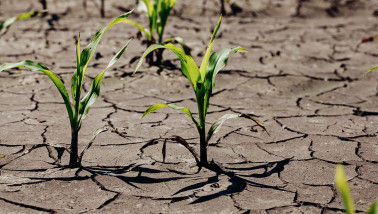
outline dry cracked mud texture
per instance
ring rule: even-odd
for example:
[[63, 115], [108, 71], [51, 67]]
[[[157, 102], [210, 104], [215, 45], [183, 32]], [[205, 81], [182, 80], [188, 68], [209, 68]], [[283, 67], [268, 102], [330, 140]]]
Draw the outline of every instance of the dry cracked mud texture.
[[[84, 148], [94, 130], [107, 125], [109, 130], [99, 135], [92, 146], [83, 156], [83, 169], [71, 169], [64, 167], [68, 162], [68, 154], [64, 153], [60, 164], [56, 162], [57, 152], [63, 147], [68, 147], [70, 136], [69, 122], [59, 94], [49, 79], [41, 73], [17, 69], [0, 73], [0, 154], [6, 155], [0, 162], [0, 213], [29, 213], [328, 213], [342, 213], [343, 204], [333, 182], [336, 162], [343, 162], [358, 212], [365, 212], [378, 195], [378, 75], [374, 72], [366, 78], [359, 78], [370, 68], [378, 65], [378, 43], [368, 43], [356, 48], [356, 44], [363, 38], [377, 34], [378, 18], [373, 14], [378, 8], [376, 1], [340, 1], [336, 8], [331, 5], [331, 1], [304, 1], [301, 10], [301, 17], [293, 17], [297, 8], [295, 0], [261, 1], [240, 1], [244, 10], [236, 16], [225, 16], [214, 47], [215, 51], [240, 45], [250, 51], [246, 54], [232, 54], [229, 60], [229, 64], [217, 77], [208, 117], [209, 124], [225, 113], [252, 113], [264, 123], [271, 136], [244, 119], [226, 122], [210, 143], [208, 155], [238, 176], [230, 177], [203, 170], [197, 174], [194, 160], [183, 146], [168, 143], [166, 164], [162, 162], [161, 150], [163, 138], [179, 134], [198, 150], [198, 138], [195, 128], [185, 114], [165, 108], [140, 120], [143, 111], [152, 104], [161, 102], [174, 103], [191, 108], [196, 117], [194, 94], [179, 69], [179, 61], [166, 50], [164, 58], [172, 62], [161, 68], [143, 66], [137, 74], [130, 76], [136, 65], [134, 57], [141, 55], [146, 47], [134, 39], [122, 59], [106, 73], [100, 97], [85, 120], [80, 133], [80, 148]], [[47, 16], [16, 22], [0, 40], [0, 63], [29, 59], [44, 63], [61, 77], [68, 87], [75, 65], [74, 44], [79, 31], [84, 45], [93, 33], [125, 10], [134, 8], [134, 1], [106, 0], [106, 19], [101, 19], [93, 1], [87, 1], [87, 9], [83, 9], [81, 1], [53, 1], [47, 1], [50, 12]], [[181, 35], [192, 49], [192, 54], [197, 62], [201, 59], [212, 29], [218, 18], [218, 1], [207, 1], [204, 6], [202, 0], [183, 1], [179, 0], [166, 29], [167, 36]], [[88, 89], [90, 80], [103, 68], [118, 48], [138, 32], [131, 26], [117, 25], [106, 34], [88, 71], [84, 90]], [[37, 0], [23, 1], [0, 0], [0, 21], [23, 12], [42, 8]], [[141, 14], [135, 11], [131, 19], [146, 23]]]

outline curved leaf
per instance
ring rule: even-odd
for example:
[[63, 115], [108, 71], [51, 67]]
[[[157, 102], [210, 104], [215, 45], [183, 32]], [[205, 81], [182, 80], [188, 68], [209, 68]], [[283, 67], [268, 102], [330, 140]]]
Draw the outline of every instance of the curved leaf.
[[204, 101], [204, 111], [206, 115], [209, 105], [209, 100], [211, 96], [212, 92], [212, 90], [215, 86], [215, 78], [218, 73], [227, 63], [229, 57], [229, 53], [231, 52], [235, 53], [240, 52], [246, 52], [248, 51], [244, 49], [239, 46], [238, 47], [231, 49], [225, 49], [221, 51], [218, 53], [213, 52], [209, 60], [209, 61], [206, 72], [205, 84]]
[[86, 96], [83, 98], [80, 104], [79, 113], [80, 117], [79, 122], [80, 123], [82, 119], [84, 119], [88, 113], [91, 105], [95, 102], [99, 95], [101, 82], [106, 71], [109, 68], [120, 58], [126, 49], [130, 41], [130, 39], [126, 44], [111, 60], [105, 70], [98, 74], [93, 81], [90, 89]]
[[235, 53], [240, 52], [248, 52], [247, 50], [239, 46], [238, 47], [231, 49], [225, 49], [221, 51], [218, 53], [213, 52], [210, 58], [206, 73], [206, 79], [208, 76], [208, 72], [211, 76], [212, 87], [216, 86], [215, 85], [215, 77], [222, 68], [226, 66], [229, 57], [229, 53], [231, 52]]
[[131, 25], [137, 27], [141, 33], [143, 33], [148, 41], [152, 41], [153, 40], [152, 35], [152, 33], [147, 30], [141, 25], [129, 19], [126, 19], [122, 21], [123, 23]]
[[200, 73], [202, 82], [204, 82], [207, 67], [211, 52], [211, 51], [215, 37], [219, 28], [221, 24], [222, 15], [221, 15], [215, 28], [207, 49], [200, 67]]
[[16, 63], [6, 63], [0, 66], [0, 71], [11, 68], [20, 67], [25, 67], [32, 71], [37, 71], [37, 70], [41, 71], [47, 75], [53, 82], [59, 91], [64, 101], [69, 117], [71, 124], [72, 127], [73, 123], [73, 113], [71, 105], [68, 94], [65, 87], [63, 83], [56, 74], [51, 71], [45, 66], [43, 64], [37, 63], [27, 60]]
[[28, 12], [20, 14], [20, 15], [15, 17], [9, 18], [0, 23], [0, 36], [6, 33], [6, 32], [13, 23], [17, 20], [26, 19], [36, 16], [40, 15], [43, 13], [36, 11], [31, 11], [33, 12]]
[[[76, 96], [75, 97], [75, 102], [74, 100], [75, 105], [74, 110], [75, 108], [75, 116], [74, 114], [75, 121], [79, 116], [79, 112], [83, 112], [84, 111], [79, 109], [81, 105], [80, 102], [80, 98], [83, 82], [84, 76], [89, 63], [94, 54], [96, 50], [96, 48], [106, 31], [112, 26], [116, 24], [120, 23], [128, 17], [132, 12], [132, 11], [127, 12], [121, 15], [116, 18], [105, 27], [98, 31], [96, 33], [93, 37], [91, 41], [83, 50], [80, 55], [79, 64], [79, 65], [76, 72], [73, 77], [72, 82], [74, 83], [71, 83], [71, 89], [76, 89], [74, 93], [71, 94]], [[76, 86], [72, 86], [76, 81]], [[76, 122], [80, 123], [80, 120], [76, 121]], [[78, 45], [80, 44], [79, 42]]]
[[161, 109], [161, 108], [170, 107], [175, 110], [180, 110], [184, 112], [190, 117], [197, 127], [199, 126], [197, 121], [196, 121], [192, 115], [192, 114], [189, 108], [185, 107], [181, 107], [176, 105], [177, 104], [168, 104], [158, 103], [160, 104], [156, 104], [148, 108], [144, 113], [142, 117], [142, 119], [147, 115], [154, 111]]
[[90, 43], [85, 47], [81, 53], [80, 58], [80, 66], [78, 70], [79, 84], [82, 83], [85, 73], [87, 67], [96, 50], [96, 48], [106, 31], [112, 26], [119, 23], [123, 22], [132, 12], [133, 11], [130, 11], [126, 13], [121, 15], [116, 18], [105, 27], [98, 31], [96, 33], [93, 37]]
[[343, 199], [345, 209], [347, 214], [354, 214], [355, 212], [354, 204], [347, 181], [345, 173], [342, 165], [341, 164], [337, 164], [336, 169], [335, 178], [335, 182], [338, 189]]
[[256, 124], [262, 128], [268, 133], [263, 125], [260, 121], [253, 117], [247, 114], [228, 114], [224, 115], [219, 119], [215, 122], [214, 122], [209, 130], [206, 142], [209, 142], [210, 138], [211, 140], [212, 135], [219, 131], [222, 125], [226, 120], [235, 118], [242, 117], [253, 120]]
[[378, 69], [378, 66], [371, 68], [363, 77], [367, 76], [369, 73], [376, 69]]
[[155, 50], [159, 48], [164, 48], [168, 49], [172, 51], [179, 57], [181, 64], [181, 68], [184, 75], [188, 78], [191, 83], [194, 90], [196, 90], [197, 86], [197, 84], [200, 80], [200, 74], [197, 66], [192, 57], [186, 54], [185, 53], [181, 48], [179, 48], [172, 44], [155, 44], [150, 46], [149, 46], [140, 59], [134, 72], [135, 73], [139, 68], [143, 62], [144, 58], [150, 53]]
[[180, 37], [175, 37], [173, 38], [169, 38], [164, 40], [164, 44], [174, 41], [175, 41], [180, 44], [185, 53], [185, 54], [190, 55], [191, 51], [191, 48], [189, 46], [188, 47], [184, 41], [184, 39]]
[[167, 139], [168, 138], [166, 138], [163, 144], [162, 152], [163, 156], [163, 162], [165, 162], [166, 152], [166, 144], [168, 139], [174, 142], [176, 142], [182, 145], [188, 150], [189, 150], [193, 157], [194, 157], [198, 167], [198, 169], [197, 173], [201, 170], [202, 166], [199, 159], [199, 156], [195, 151], [182, 137], [178, 136], [173, 136]]

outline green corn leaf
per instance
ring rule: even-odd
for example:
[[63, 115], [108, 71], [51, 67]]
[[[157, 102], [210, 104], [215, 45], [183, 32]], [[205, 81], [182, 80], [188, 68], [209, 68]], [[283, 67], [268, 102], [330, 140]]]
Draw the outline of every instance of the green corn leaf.
[[168, 49], [172, 51], [179, 57], [181, 64], [181, 69], [183, 73], [190, 81], [194, 90], [196, 90], [197, 84], [200, 80], [200, 74], [197, 66], [192, 57], [186, 54], [185, 53], [181, 48], [179, 48], [172, 44], [155, 44], [150, 46], [149, 46], [140, 59], [134, 72], [135, 73], [139, 68], [143, 62], [144, 58], [150, 53], [155, 50], [159, 48], [164, 48]]
[[74, 106], [76, 106], [76, 100], [77, 100], [76, 96], [77, 90], [78, 72], [81, 72], [78, 70], [80, 67], [80, 54], [81, 56], [80, 50], [81, 52], [80, 43], [80, 34], [77, 42], [76, 51], [77, 65], [77, 69], [73, 75], [71, 79], [71, 91], [73, 103]]
[[142, 117], [142, 119], [149, 114], [154, 111], [158, 110], [162, 108], [168, 107], [168, 104], [164, 104], [160, 103], [159, 104], [155, 104], [147, 109], [144, 113]]
[[236, 118], [241, 117], [253, 120], [255, 123], [266, 131], [265, 127], [263, 125], [260, 121], [253, 117], [247, 114], [227, 114], [225, 115], [224, 115], [219, 119], [215, 122], [213, 123], [209, 130], [206, 142], [210, 142], [209, 141], [213, 135], [219, 131], [222, 125], [226, 120]]
[[169, 43], [173, 41], [175, 41], [180, 44], [185, 53], [185, 54], [190, 55], [191, 51], [191, 48], [189, 46], [188, 47], [184, 41], [184, 39], [180, 37], [173, 37], [175, 38], [171, 38], [165, 39], [163, 43], [165, 44]]
[[157, 28], [159, 36], [159, 43], [163, 42], [162, 41], [162, 37], [165, 27], [170, 12], [177, 0], [160, 0], [160, 19], [158, 23], [158, 28]]
[[227, 63], [229, 57], [229, 53], [231, 52], [235, 53], [240, 52], [247, 52], [247, 50], [244, 49], [240, 47], [241, 46], [231, 49], [225, 49], [221, 51], [218, 53], [213, 52], [209, 60], [209, 61], [206, 72], [205, 87], [206, 89], [204, 101], [204, 111], [206, 115], [209, 105], [209, 100], [211, 96], [212, 92], [212, 90], [215, 86], [215, 78], [218, 73]]
[[42, 13], [37, 11], [33, 11], [31, 12], [23, 13], [16, 17], [14, 17], [7, 19], [0, 23], [0, 36], [6, 33], [6, 32], [13, 23], [17, 20], [26, 19], [36, 16], [41, 15]]
[[63, 83], [56, 74], [51, 71], [45, 66], [39, 63], [37, 63], [27, 60], [16, 63], [6, 63], [0, 66], [0, 71], [11, 68], [20, 67], [25, 67], [32, 71], [37, 71], [37, 70], [41, 71], [47, 75], [53, 82], [59, 91], [64, 101], [69, 117], [72, 126], [73, 124], [73, 113], [71, 105], [68, 94], [65, 87]]
[[197, 88], [195, 89], [196, 99], [198, 109], [199, 113], [199, 118], [200, 124], [201, 129], [203, 129], [205, 125], [205, 118], [207, 113], [207, 109], [208, 109], [205, 104], [206, 92], [205, 84], [203, 83], [197, 83]]
[[86, 96], [83, 98], [80, 104], [79, 112], [80, 118], [79, 122], [81, 122], [81, 120], [85, 118], [89, 111], [91, 105], [95, 102], [99, 95], [101, 82], [105, 73], [107, 69], [114, 65], [116, 61], [120, 58], [126, 49], [130, 41], [130, 39], [126, 44], [111, 60], [105, 70], [98, 74], [93, 81], [90, 89]]
[[147, 30], [141, 25], [131, 20], [127, 19], [126, 19], [122, 21], [123, 23], [131, 25], [137, 27], [142, 34], [144, 34], [144, 35], [148, 41], [150, 41], [154, 38], [152, 38], [152, 33]]
[[371, 68], [363, 77], [367, 76], [369, 73], [376, 69], [378, 69], [378, 66]]
[[366, 214], [378, 214], [378, 200], [376, 200], [369, 210], [368, 210]]
[[197, 127], [199, 126], [197, 121], [196, 121], [192, 115], [192, 114], [189, 108], [185, 107], [181, 107], [176, 105], [177, 104], [166, 104], [158, 103], [160, 104], [156, 104], [148, 108], [144, 113], [142, 117], [142, 119], [147, 115], [154, 111], [161, 109], [161, 108], [170, 107], [175, 110], [180, 110], [184, 112], [190, 117]]
[[76, 89], [74, 93], [71, 94], [75, 96], [75, 99], [75, 118], [77, 117], [79, 112], [76, 112], [77, 111], [81, 111], [78, 109], [78, 102], [80, 101], [80, 97], [83, 83], [84, 76], [89, 63], [95, 52], [97, 46], [105, 33], [110, 27], [123, 21], [133, 12], [131, 11], [128, 12], [121, 15], [116, 18], [105, 27], [98, 31], [97, 32], [93, 37], [91, 41], [83, 50], [80, 55], [80, 59], [79, 61], [80, 63], [74, 76], [72, 82], [74, 82], [75, 83], [76, 81], [76, 86], [72, 86], [71, 82], [71, 89]]
[[[243, 48], [239, 46], [238, 47], [231, 49], [225, 49], [221, 51], [218, 53], [213, 52], [213, 53], [210, 58], [206, 73], [206, 79], [208, 75], [208, 73], [211, 74], [211, 78], [212, 86], [213, 88], [215, 85], [215, 77], [222, 68], [226, 66], [229, 57], [229, 53], [234, 52], [232, 53], [243, 52], [249, 52]], [[206, 81], [208, 80], [207, 78]]]
[[147, 16], [149, 20], [149, 26], [150, 30], [151, 38], [153, 37], [153, 33], [156, 28], [157, 21], [158, 15], [157, 11], [158, 7], [158, 4], [160, 0], [139, 0], [138, 6], [138, 10], [146, 13]]
[[222, 15], [220, 17], [217, 24], [215, 28], [207, 49], [200, 67], [200, 73], [202, 82], [204, 82], [207, 66], [210, 56], [212, 47], [218, 30], [221, 24]]
[[126, 12], [128, 13], [123, 14], [116, 18], [110, 23], [105, 27], [98, 31], [93, 37], [90, 43], [85, 47], [81, 53], [80, 58], [80, 67], [78, 70], [79, 83], [81, 83], [84, 77], [86, 69], [88, 65], [96, 50], [96, 48], [106, 31], [112, 26], [119, 23], [123, 22], [132, 12], [133, 11]]
[[342, 165], [341, 164], [337, 164], [336, 169], [335, 178], [335, 182], [338, 189], [343, 199], [345, 209], [347, 214], [354, 214], [355, 212], [354, 204], [347, 181], [345, 173]]

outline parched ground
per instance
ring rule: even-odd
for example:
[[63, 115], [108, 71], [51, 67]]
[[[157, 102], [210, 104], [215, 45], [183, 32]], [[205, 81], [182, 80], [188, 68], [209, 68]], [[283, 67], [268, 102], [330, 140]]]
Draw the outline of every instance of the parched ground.
[[[215, 51], [240, 45], [250, 51], [245, 54], [231, 54], [228, 65], [217, 77], [208, 117], [208, 126], [225, 113], [251, 113], [263, 122], [270, 135], [244, 119], [227, 121], [209, 144], [209, 158], [221, 162], [226, 169], [235, 172], [236, 176], [218, 175], [206, 169], [197, 174], [195, 161], [185, 148], [176, 144], [168, 144], [166, 163], [162, 163], [162, 139], [175, 135], [183, 136], [198, 152], [198, 135], [190, 119], [183, 113], [168, 109], [163, 109], [140, 120], [144, 111], [152, 104], [166, 102], [189, 107], [197, 117], [193, 91], [179, 69], [180, 63], [172, 53], [165, 51], [164, 58], [172, 63], [159, 67], [142, 66], [139, 72], [131, 76], [136, 66], [135, 57], [140, 56], [146, 48], [136, 37], [117, 64], [107, 72], [101, 88], [101, 95], [85, 120], [80, 133], [80, 149], [84, 148], [95, 130], [107, 125], [109, 130], [99, 135], [84, 156], [82, 169], [67, 169], [68, 154], [64, 153], [60, 164], [56, 162], [57, 148], [68, 147], [70, 140], [70, 128], [64, 105], [56, 88], [44, 74], [14, 68], [0, 74], [0, 154], [6, 155], [0, 162], [0, 213], [270, 213], [342, 213], [343, 204], [334, 184], [335, 163], [343, 162], [358, 212], [366, 211], [378, 195], [378, 73], [374, 72], [365, 78], [360, 77], [370, 68], [378, 65], [378, 42], [356, 45], [363, 38], [378, 34], [378, 19], [374, 14], [378, 4], [375, 0], [341, 1], [333, 8], [330, 1], [304, 1], [300, 11], [300, 17], [296, 17], [296, 0], [269, 1], [239, 1], [243, 11], [235, 16], [225, 16], [214, 46]], [[120, 14], [135, 7], [134, 1], [106, 0], [106, 18], [102, 19], [93, 1], [88, 1], [86, 10], [78, 0], [48, 1], [49, 15], [16, 22], [0, 40], [0, 63], [20, 61], [26, 59], [41, 62], [58, 74], [69, 88], [71, 76], [75, 69], [75, 41], [79, 33], [84, 46], [95, 32]], [[192, 50], [193, 57], [199, 64], [219, 15], [218, 1], [179, 0], [169, 20], [166, 35], [183, 37]], [[91, 79], [106, 66], [111, 57], [130, 38], [136, 36], [137, 28], [120, 24], [113, 27], [106, 33], [88, 70], [84, 91], [89, 88]], [[0, 20], [31, 10], [41, 10], [38, 0], [0, 0]], [[142, 13], [135, 12], [129, 18], [147, 25]]]

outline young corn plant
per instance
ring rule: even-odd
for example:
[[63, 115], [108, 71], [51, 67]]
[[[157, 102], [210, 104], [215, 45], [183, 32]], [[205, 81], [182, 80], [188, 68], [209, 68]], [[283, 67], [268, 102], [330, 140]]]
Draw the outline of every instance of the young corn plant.
[[29, 12], [23, 13], [15, 17], [9, 18], [0, 23], [0, 36], [4, 35], [13, 23], [18, 20], [28, 19], [43, 14], [43, 12], [33, 11], [31, 12]]
[[[346, 214], [355, 214], [355, 208], [352, 196], [347, 181], [346, 175], [343, 168], [342, 164], [338, 164], [336, 167], [335, 180], [336, 186], [342, 197], [345, 209]], [[366, 213], [367, 214], [378, 214], [378, 200], [376, 200], [371, 207]]]
[[[135, 26], [139, 29], [140, 33], [144, 35], [146, 41], [147, 47], [153, 44], [164, 44], [172, 42], [176, 42], [180, 44], [188, 55], [190, 51], [190, 47], [186, 46], [182, 38], [178, 37], [163, 39], [164, 32], [169, 15], [171, 11], [177, 0], [138, 0], [138, 9], [146, 14], [148, 18], [150, 27], [146, 28], [139, 24], [131, 20], [125, 20], [125, 23]], [[163, 49], [155, 51], [155, 58], [153, 54], [152, 54], [147, 57], [146, 60], [149, 65], [161, 65], [162, 59]], [[157, 39], [155, 36], [155, 31], [157, 35]]]
[[58, 77], [58, 76], [42, 64], [27, 60], [16, 63], [6, 63], [0, 66], [0, 71], [11, 68], [20, 67], [25, 67], [32, 71], [41, 71], [47, 75], [53, 82], [59, 91], [65, 104], [70, 122], [71, 130], [71, 144], [68, 150], [70, 154], [69, 167], [75, 168], [80, 166], [81, 157], [78, 156], [78, 135], [82, 124], [82, 120], [86, 117], [90, 109], [90, 106], [95, 102], [99, 95], [101, 82], [106, 71], [110, 67], [121, 57], [127, 47], [129, 42], [111, 59], [107, 67], [95, 77], [87, 94], [81, 99], [81, 95], [84, 77], [86, 71], [89, 63], [93, 56], [96, 50], [96, 48], [106, 31], [112, 26], [125, 20], [129, 16], [132, 11], [131, 11], [116, 18], [107, 26], [98, 31], [93, 37], [90, 43], [81, 51], [80, 42], [80, 37], [77, 42], [76, 51], [77, 68], [72, 77], [71, 82], [72, 103], [65, 87], [62, 81]]
[[[266, 131], [262, 123], [253, 117], [247, 114], [227, 114], [223, 116], [212, 125], [206, 135], [206, 130], [205, 123], [212, 91], [215, 86], [215, 78], [218, 73], [226, 64], [230, 53], [243, 52], [247, 52], [244, 48], [238, 47], [231, 49], [225, 49], [217, 53], [215, 52], [211, 53], [211, 51], [215, 37], [220, 26], [222, 17], [221, 16], [216, 26], [199, 69], [191, 56], [186, 54], [181, 48], [179, 48], [172, 44], [155, 44], [150, 46], [144, 53], [139, 62], [135, 71], [137, 71], [146, 56], [153, 51], [160, 48], [172, 50], [177, 55], [181, 62], [181, 68], [182, 72], [190, 82], [195, 93], [198, 110], [198, 121], [193, 116], [189, 108], [185, 107], [180, 107], [175, 104], [156, 104], [148, 108], [143, 114], [142, 118], [154, 111], [166, 107], [170, 107], [176, 110], [180, 110], [186, 113], [191, 119], [195, 125], [198, 131], [200, 139], [200, 156], [192, 149], [184, 139], [178, 136], [175, 136], [170, 139], [184, 145], [192, 154], [196, 160], [199, 170], [203, 167], [210, 169], [214, 171], [219, 171], [219, 166], [214, 163], [213, 161], [209, 163], [207, 157], [207, 149], [209, 141], [214, 133], [218, 132], [224, 122], [228, 119], [241, 117], [253, 120], [255, 123]], [[163, 160], [165, 157], [165, 140], [163, 147]]]

